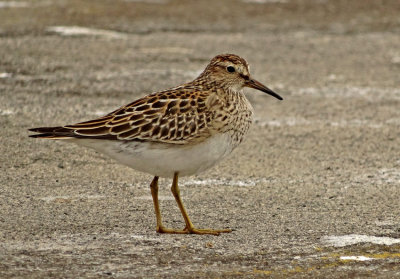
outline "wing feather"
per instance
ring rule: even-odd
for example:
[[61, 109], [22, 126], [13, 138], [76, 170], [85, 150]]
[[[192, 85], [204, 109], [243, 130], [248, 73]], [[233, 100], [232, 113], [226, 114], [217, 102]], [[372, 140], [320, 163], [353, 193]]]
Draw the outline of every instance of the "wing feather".
[[63, 138], [67, 137], [88, 138], [119, 140], [136, 140], [168, 143], [177, 144], [184, 144], [191, 141], [202, 140], [210, 136], [209, 126], [206, 120], [211, 118], [210, 112], [207, 110], [205, 98], [208, 96], [202, 95], [192, 88], [188, 88], [180, 87], [172, 90], [151, 94], [133, 102], [110, 113], [104, 116], [99, 118], [62, 127], [47, 128], [46, 133], [47, 138], [49, 134], [54, 138]]

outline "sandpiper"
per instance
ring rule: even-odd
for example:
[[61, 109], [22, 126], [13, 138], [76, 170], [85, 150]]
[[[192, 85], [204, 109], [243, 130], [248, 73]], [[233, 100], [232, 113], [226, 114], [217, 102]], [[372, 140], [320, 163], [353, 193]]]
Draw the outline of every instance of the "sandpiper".
[[[217, 234], [231, 232], [231, 229], [198, 229], [192, 223], [181, 200], [178, 184], [178, 176], [187, 176], [197, 174], [208, 169], [231, 153], [243, 140], [252, 122], [253, 108], [243, 93], [243, 87], [250, 87], [264, 92], [282, 100], [280, 96], [250, 76], [248, 63], [242, 58], [233, 54], [222, 54], [213, 58], [202, 73], [193, 81], [174, 88], [149, 94], [100, 118], [71, 125], [52, 127], [33, 128], [29, 131], [40, 133], [29, 136], [36, 138], [63, 140], [94, 149], [136, 170], [148, 173], [154, 176], [150, 186], [157, 222], [156, 232], [163, 233]], [[158, 197], [158, 177], [173, 178], [171, 190], [184, 219], [186, 225], [184, 229], [172, 229], [163, 226]]]

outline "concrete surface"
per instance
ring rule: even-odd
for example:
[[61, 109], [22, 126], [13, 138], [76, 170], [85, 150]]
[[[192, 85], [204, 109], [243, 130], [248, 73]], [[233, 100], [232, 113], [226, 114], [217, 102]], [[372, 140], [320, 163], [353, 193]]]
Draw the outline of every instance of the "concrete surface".
[[[52, 1], [0, 1], [0, 151], [3, 155], [0, 166], [0, 278], [343, 278], [400, 278], [400, 38], [400, 1], [325, 1], [321, 0], [241, 1], [71, 1], [56, 0]], [[155, 221], [149, 188], [151, 177], [120, 165], [90, 150], [63, 143], [27, 138], [29, 127], [73, 123], [97, 117], [150, 92], [174, 86], [194, 78], [217, 53], [238, 53], [249, 61], [253, 76], [285, 97], [283, 103], [256, 91], [248, 90], [248, 95], [255, 108], [256, 120], [247, 139], [229, 159], [202, 175], [181, 180], [182, 196], [193, 222], [200, 227], [233, 228], [234, 232], [220, 236], [162, 235], [155, 233]], [[168, 226], [183, 227], [183, 221], [169, 191], [171, 180], [160, 180], [162, 213]], [[62, 26], [78, 26], [68, 30]]]

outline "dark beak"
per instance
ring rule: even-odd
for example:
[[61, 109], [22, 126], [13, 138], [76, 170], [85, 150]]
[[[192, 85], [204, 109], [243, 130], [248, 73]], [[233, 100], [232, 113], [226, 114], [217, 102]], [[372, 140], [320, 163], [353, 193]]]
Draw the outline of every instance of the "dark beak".
[[283, 100], [283, 98], [261, 83], [256, 80], [249, 78], [251, 79], [247, 80], [245, 86], [259, 90], [264, 92], [280, 100]]

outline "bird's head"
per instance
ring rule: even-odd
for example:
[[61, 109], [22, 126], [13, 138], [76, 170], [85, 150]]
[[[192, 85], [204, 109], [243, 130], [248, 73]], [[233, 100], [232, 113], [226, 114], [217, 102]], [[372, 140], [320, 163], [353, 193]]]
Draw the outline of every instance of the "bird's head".
[[249, 66], [246, 60], [236, 55], [232, 54], [221, 54], [213, 58], [199, 77], [210, 81], [214, 81], [234, 91], [238, 91], [245, 87], [253, 88], [264, 92], [275, 97], [280, 100], [283, 100], [280, 96], [267, 87], [251, 77], [249, 70]]

